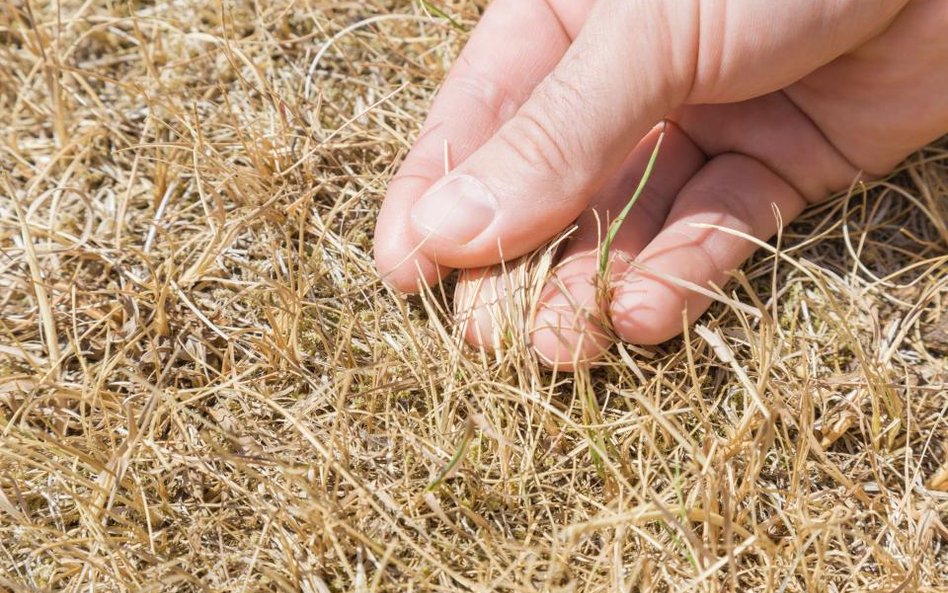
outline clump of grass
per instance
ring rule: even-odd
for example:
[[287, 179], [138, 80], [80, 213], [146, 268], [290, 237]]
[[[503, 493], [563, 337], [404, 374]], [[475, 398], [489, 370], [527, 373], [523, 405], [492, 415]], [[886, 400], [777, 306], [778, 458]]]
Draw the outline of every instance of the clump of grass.
[[[370, 239], [384, 189], [465, 36], [420, 5], [386, 0], [231, 3], [12, 2], [0, 0], [0, 533], [0, 589], [14, 591], [676, 591], [943, 590], [948, 584], [948, 411], [945, 404], [948, 344], [948, 152], [944, 140], [919, 152], [886, 181], [812, 209], [742, 270], [696, 329], [659, 348], [622, 347], [595, 369], [567, 376], [539, 371], [526, 344], [527, 309], [553, 259], [548, 251], [513, 265], [495, 282], [529, 287], [512, 292], [496, 354], [467, 351], [441, 289], [409, 299], [387, 292], [373, 271]], [[483, 4], [455, 0], [437, 4], [460, 23], [474, 23]]]

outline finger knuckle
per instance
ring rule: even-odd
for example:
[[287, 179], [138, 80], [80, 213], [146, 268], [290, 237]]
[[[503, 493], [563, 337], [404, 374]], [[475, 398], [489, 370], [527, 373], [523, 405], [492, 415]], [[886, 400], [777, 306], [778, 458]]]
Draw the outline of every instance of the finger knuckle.
[[459, 75], [451, 80], [450, 88], [462, 96], [471, 104], [483, 110], [493, 119], [498, 122], [505, 122], [514, 116], [522, 99], [515, 96], [507, 87], [488, 76], [474, 72], [463, 75]]
[[500, 138], [524, 164], [534, 169], [538, 169], [546, 173], [556, 174], [562, 173], [567, 166], [569, 161], [562, 136], [547, 119], [538, 117], [525, 110], [518, 115], [514, 125], [508, 126], [501, 130]]

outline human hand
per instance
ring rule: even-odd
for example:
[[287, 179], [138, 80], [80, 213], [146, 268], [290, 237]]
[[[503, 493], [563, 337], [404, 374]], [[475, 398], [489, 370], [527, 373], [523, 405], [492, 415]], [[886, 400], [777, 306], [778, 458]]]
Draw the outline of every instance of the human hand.
[[[682, 286], [719, 284], [756, 249], [752, 243], [733, 234], [697, 226], [693, 223], [717, 224], [767, 240], [779, 229], [774, 207], [788, 224], [808, 205], [849, 186], [860, 175], [883, 176], [911, 152], [948, 131], [948, 0], [806, 0], [788, 3], [711, 0], [672, 3], [641, 0], [496, 0], [488, 9], [434, 103], [423, 131], [391, 185], [378, 221], [375, 252], [378, 269], [387, 283], [403, 291], [417, 291], [419, 279], [430, 286], [454, 268], [463, 268], [456, 307], [475, 309], [467, 340], [482, 345], [493, 332], [483, 306], [496, 298], [497, 283], [478, 281], [499, 276], [495, 264], [526, 254], [577, 221], [577, 227], [560, 254], [560, 263], [547, 283], [533, 324], [532, 343], [541, 358], [564, 369], [597, 357], [617, 338], [639, 344], [659, 343], [680, 333], [683, 310], [692, 322], [709, 306], [709, 298]], [[597, 298], [597, 248], [604, 229], [630, 198], [657, 138], [656, 124], [666, 117], [671, 122], [654, 173], [644, 194], [612, 244], [609, 302], [604, 312]], [[443, 179], [446, 144], [454, 169]], [[603, 330], [600, 318], [608, 314], [611, 333]]]

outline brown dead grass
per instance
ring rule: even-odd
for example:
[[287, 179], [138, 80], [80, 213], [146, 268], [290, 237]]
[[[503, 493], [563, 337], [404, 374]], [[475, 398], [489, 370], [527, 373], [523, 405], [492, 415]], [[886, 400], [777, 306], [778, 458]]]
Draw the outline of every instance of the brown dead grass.
[[[726, 293], [744, 307], [719, 304], [681, 339], [655, 349], [624, 348], [591, 373], [557, 377], [537, 370], [514, 323], [504, 352], [493, 357], [466, 354], [439, 297], [405, 298], [385, 291], [371, 268], [371, 235], [385, 183], [416, 132], [436, 85], [466, 35], [409, 2], [302, 0], [132, 2], [7, 0], [0, 5], [0, 588], [12, 591], [675, 591], [944, 591], [948, 585], [948, 153], [943, 142], [914, 155], [893, 179], [810, 211], [783, 235], [778, 256], [762, 251]], [[468, 28], [478, 19], [475, 4], [459, 0], [440, 4]]]

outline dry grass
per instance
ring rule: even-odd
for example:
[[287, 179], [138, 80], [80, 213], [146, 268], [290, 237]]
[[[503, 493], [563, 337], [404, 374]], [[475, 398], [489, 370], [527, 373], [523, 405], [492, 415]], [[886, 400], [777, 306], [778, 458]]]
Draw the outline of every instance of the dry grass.
[[[3, 0], [0, 11], [0, 589], [14, 591], [672, 591], [945, 591], [948, 586], [948, 152], [943, 143], [916, 154], [890, 182], [813, 210], [783, 235], [779, 257], [763, 251], [727, 292], [744, 307], [719, 304], [685, 338], [655, 349], [626, 348], [591, 373], [557, 377], [536, 370], [516, 325], [509, 333], [509, 349], [494, 357], [469, 356], [443, 313], [442, 297], [406, 298], [385, 291], [370, 265], [371, 232], [386, 182], [416, 132], [429, 98], [466, 34], [409, 2], [318, 0], [203, 1]], [[475, 4], [459, 0], [440, 4], [467, 28], [478, 18]]]

